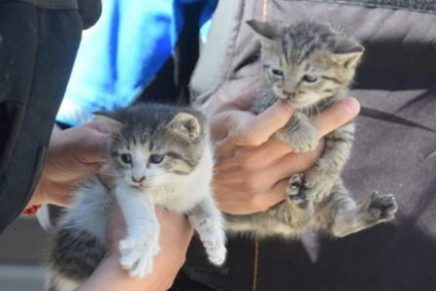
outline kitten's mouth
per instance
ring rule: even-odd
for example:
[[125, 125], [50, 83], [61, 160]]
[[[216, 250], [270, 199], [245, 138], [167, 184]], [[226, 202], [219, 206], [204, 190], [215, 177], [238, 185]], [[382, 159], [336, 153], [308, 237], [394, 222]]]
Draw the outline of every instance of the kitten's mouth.
[[298, 92], [288, 93], [283, 92], [283, 90], [278, 89], [274, 88], [274, 92], [279, 99], [288, 104], [292, 107], [296, 109], [301, 109], [312, 105], [314, 103], [308, 98], [302, 93]]
[[130, 183], [131, 186], [135, 188], [137, 188], [141, 190], [149, 189], [151, 187], [151, 183], [148, 181], [143, 181], [145, 182], [137, 183]]
[[292, 107], [296, 109], [300, 109], [308, 107], [314, 104], [313, 100], [311, 100], [300, 94], [293, 95], [292, 97], [286, 96], [288, 95], [280, 94], [282, 95], [278, 95], [278, 96], [282, 101], [287, 103], [288, 104]]
[[280, 98], [281, 100], [287, 103], [294, 108], [298, 108], [301, 107], [302, 103], [302, 102], [299, 101], [299, 95], [295, 95], [291, 97], [285, 95], [281, 95]]
[[278, 97], [282, 100], [287, 102], [291, 104], [292, 103], [298, 103], [297, 100], [302, 95], [300, 94], [295, 92], [291, 93], [280, 92], [276, 92], [277, 97]]

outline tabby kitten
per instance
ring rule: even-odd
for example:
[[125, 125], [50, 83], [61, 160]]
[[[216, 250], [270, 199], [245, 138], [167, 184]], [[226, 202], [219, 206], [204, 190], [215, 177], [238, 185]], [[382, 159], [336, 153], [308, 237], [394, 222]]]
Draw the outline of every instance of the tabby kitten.
[[105, 113], [97, 117], [110, 124], [111, 134], [110, 154], [104, 167], [114, 178], [114, 186], [111, 190], [105, 187], [95, 175], [75, 191], [75, 202], [66, 212], [55, 234], [49, 269], [49, 290], [54, 291], [74, 290], [83, 280], [90, 276], [105, 255], [106, 229], [111, 207], [116, 203], [119, 205], [127, 226], [125, 238], [118, 243], [121, 254], [120, 264], [133, 276], [141, 277], [151, 273], [153, 264], [153, 258], [159, 251], [159, 226], [155, 213], [155, 205], [175, 212], [185, 214], [203, 242], [210, 261], [218, 266], [224, 262], [226, 254], [224, 229], [222, 215], [214, 203], [211, 186], [213, 163], [213, 154], [205, 119], [199, 112], [189, 109], [158, 105], [138, 105], [113, 113]]
[[[265, 82], [264, 89], [253, 105], [251, 111], [258, 114], [277, 102], [288, 102], [296, 111], [285, 127], [275, 134], [274, 138], [284, 141], [296, 152], [305, 152], [313, 150], [317, 147], [320, 136], [318, 131], [310, 122], [309, 118], [317, 114], [346, 96], [364, 49], [359, 43], [325, 24], [305, 21], [286, 27], [280, 27], [271, 23], [248, 21], [249, 25], [261, 39], [261, 60]], [[325, 136], [325, 150], [313, 168], [305, 173], [297, 174], [291, 177], [287, 189], [287, 200], [264, 212], [245, 216], [228, 216], [228, 228], [230, 232], [249, 232], [260, 237], [275, 235], [300, 237], [307, 229], [323, 229], [337, 237], [342, 237], [383, 222], [392, 220], [398, 208], [393, 195], [372, 193], [364, 204], [357, 205], [343, 184], [340, 174], [350, 154], [354, 138], [354, 124], [351, 122]]]

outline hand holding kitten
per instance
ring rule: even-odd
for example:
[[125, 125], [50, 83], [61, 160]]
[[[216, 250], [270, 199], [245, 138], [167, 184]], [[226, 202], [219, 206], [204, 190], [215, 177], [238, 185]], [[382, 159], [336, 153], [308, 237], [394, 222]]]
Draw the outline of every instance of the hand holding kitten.
[[155, 211], [162, 229], [160, 238], [161, 252], [155, 257], [155, 266], [153, 272], [144, 278], [139, 279], [130, 276], [127, 271], [123, 270], [119, 265], [120, 255], [118, 248], [118, 241], [122, 239], [126, 231], [125, 223], [119, 208], [116, 207], [112, 214], [109, 224], [109, 231], [107, 236], [108, 242], [108, 253], [105, 258], [89, 279], [86, 280], [76, 291], [99, 290], [128, 290], [132, 291], [139, 290], [168, 290], [171, 286], [178, 272], [185, 260], [185, 256], [193, 231], [185, 217], [162, 209]]
[[64, 130], [54, 129], [51, 138], [46, 161], [41, 178], [34, 193], [29, 205], [48, 203], [63, 206], [69, 205], [71, 201], [71, 195], [77, 184], [90, 175], [97, 173], [104, 159], [105, 148], [107, 144], [109, 135], [106, 124], [98, 121], [93, 121], [80, 126]]
[[[132, 277], [141, 278], [153, 273], [163, 244], [177, 246], [170, 252], [176, 261], [182, 262], [192, 233], [183, 227], [171, 230], [174, 234], [161, 239], [162, 226], [162, 218], [158, 215], [163, 208], [187, 218], [200, 237], [210, 262], [219, 266], [223, 264], [226, 257], [225, 236], [222, 216], [215, 204], [211, 186], [213, 175], [213, 154], [206, 120], [200, 112], [191, 109], [154, 104], [139, 104], [119, 111], [99, 113], [98, 119], [108, 124], [111, 130], [110, 143], [106, 151], [106, 159], [101, 171], [113, 178], [111, 188], [102, 184], [102, 180], [96, 175], [91, 176], [76, 189], [74, 202], [61, 219], [56, 231], [51, 252], [50, 269], [48, 281], [53, 290], [63, 291], [73, 289], [91, 276], [96, 268], [105, 258], [108, 250], [117, 253], [118, 266], [127, 271]], [[107, 246], [107, 229], [110, 212], [114, 205], [118, 205], [125, 224], [125, 231], [122, 235], [115, 235], [117, 243]], [[180, 264], [166, 260], [168, 254], [163, 256], [167, 269], [176, 272]], [[180, 230], [184, 238], [181, 242], [176, 235]], [[181, 223], [175, 223], [170, 227], [176, 227]]]
[[[245, 102], [239, 102], [236, 97], [233, 104], [226, 106], [224, 110], [217, 112], [211, 119], [211, 126], [217, 148], [217, 162], [215, 168], [214, 184], [215, 196], [222, 211], [232, 214], [247, 214], [262, 211], [285, 199], [285, 192], [289, 177], [296, 173], [302, 172], [312, 167], [322, 151], [322, 145], [318, 146], [316, 150], [308, 153], [293, 153], [292, 149], [285, 143], [268, 138], [285, 125], [292, 114], [292, 109], [286, 104], [278, 103], [259, 115], [255, 115], [245, 110], [244, 106]], [[353, 98], [348, 98], [312, 118], [312, 122], [319, 131], [322, 136], [349, 122], [358, 114], [360, 107], [358, 101]], [[239, 97], [243, 99], [248, 97]]]

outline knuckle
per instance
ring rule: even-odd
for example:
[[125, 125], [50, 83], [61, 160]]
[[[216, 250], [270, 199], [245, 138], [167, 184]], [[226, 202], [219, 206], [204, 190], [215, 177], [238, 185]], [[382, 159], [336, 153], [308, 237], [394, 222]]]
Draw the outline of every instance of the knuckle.
[[251, 146], [258, 146], [264, 143], [266, 140], [261, 136], [254, 134], [246, 133], [248, 134], [245, 134], [240, 137], [240, 142], [242, 145]]
[[245, 175], [244, 182], [244, 190], [245, 188], [246, 192], [250, 192], [250, 193], [254, 192], [255, 188], [255, 184], [256, 182], [251, 174], [247, 174], [249, 175]]
[[239, 161], [239, 167], [240, 171], [245, 173], [251, 171], [253, 167], [252, 165], [252, 161], [249, 159], [245, 158], [241, 158]]
[[267, 210], [269, 207], [269, 206], [264, 196], [265, 195], [254, 195], [251, 201], [251, 205], [253, 209], [253, 210], [258, 211], [258, 212]]
[[251, 136], [249, 142], [250, 140], [250, 145], [255, 146], [259, 146], [266, 142], [266, 139], [264, 137], [260, 136]]
[[245, 175], [244, 180], [244, 187], [246, 191], [247, 192], [253, 194], [259, 191], [260, 186], [261, 182], [261, 179], [258, 174], [253, 173], [249, 173]]

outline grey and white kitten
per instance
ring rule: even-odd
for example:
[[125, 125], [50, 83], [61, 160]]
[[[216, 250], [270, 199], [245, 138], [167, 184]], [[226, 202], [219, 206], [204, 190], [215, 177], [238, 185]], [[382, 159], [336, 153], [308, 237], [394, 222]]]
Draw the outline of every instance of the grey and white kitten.
[[[274, 24], [255, 21], [248, 21], [249, 25], [261, 39], [261, 61], [265, 81], [264, 90], [252, 106], [251, 111], [258, 114], [277, 102], [288, 102], [296, 111], [285, 127], [275, 134], [274, 138], [284, 141], [296, 152], [305, 152], [313, 150], [318, 146], [320, 134], [309, 119], [346, 96], [364, 49], [358, 42], [322, 23], [306, 21], [282, 28]], [[260, 237], [275, 235], [299, 237], [307, 230], [322, 229], [337, 237], [342, 237], [380, 223], [392, 220], [398, 208], [393, 195], [373, 192], [364, 203], [358, 205], [343, 184], [340, 174], [350, 154], [354, 138], [355, 125], [351, 122], [324, 136], [325, 146], [324, 151], [314, 167], [305, 173], [296, 174], [290, 178], [286, 193], [288, 198], [281, 203], [264, 212], [245, 216], [228, 216], [228, 228], [230, 232], [248, 232]]]
[[95, 175], [75, 191], [75, 202], [66, 212], [56, 231], [49, 266], [49, 290], [54, 291], [74, 290], [83, 280], [90, 276], [106, 253], [106, 228], [113, 203], [118, 203], [126, 223], [126, 236], [118, 243], [121, 254], [120, 264], [133, 276], [141, 277], [151, 273], [153, 264], [153, 258], [159, 251], [159, 224], [155, 215], [155, 207], [159, 206], [174, 212], [185, 214], [203, 242], [210, 261], [217, 265], [223, 264], [226, 255], [225, 238], [222, 214], [215, 205], [211, 188], [211, 183], [213, 172], [213, 155], [208, 130], [204, 116], [195, 110], [159, 105], [137, 105], [127, 109], [98, 116], [110, 125], [111, 131], [110, 149], [104, 169], [114, 177], [114, 187], [110, 190], [104, 186]]

